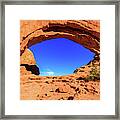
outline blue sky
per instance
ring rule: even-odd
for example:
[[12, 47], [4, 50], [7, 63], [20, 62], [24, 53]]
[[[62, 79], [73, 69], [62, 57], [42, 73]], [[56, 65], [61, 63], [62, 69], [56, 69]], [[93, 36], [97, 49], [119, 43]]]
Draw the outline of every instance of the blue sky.
[[51, 76], [49, 75], [56, 76], [65, 75], [73, 73], [73, 72], [75, 69], [88, 63], [92, 60], [95, 54], [89, 50], [85, 48], [81, 45], [70, 40], [65, 38], [55, 38], [57, 39], [52, 39], [44, 41], [40, 43], [35, 44], [28, 48], [33, 52], [38, 68], [39, 67], [41, 77], [42, 76]]

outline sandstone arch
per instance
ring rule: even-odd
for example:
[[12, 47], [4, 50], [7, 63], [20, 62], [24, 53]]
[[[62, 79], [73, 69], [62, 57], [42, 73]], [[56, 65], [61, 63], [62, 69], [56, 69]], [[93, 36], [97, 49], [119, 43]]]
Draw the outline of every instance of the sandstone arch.
[[39, 42], [41, 42], [48, 39], [54, 38], [58, 38], [62, 37], [63, 38], [67, 38], [82, 45], [87, 48], [93, 52], [99, 57], [100, 51], [100, 25], [99, 21], [95, 20], [49, 20], [43, 21], [39, 20], [35, 21], [31, 20], [24, 20], [26, 21], [21, 21], [21, 26], [20, 51], [20, 55], [22, 55], [26, 49], [35, 44]]
[[[94, 67], [96, 68], [99, 73], [100, 67], [100, 57], [99, 59], [100, 51], [100, 25], [99, 21], [95, 20], [21, 20], [20, 23], [20, 98], [23, 100], [69, 100], [73, 99], [78, 100], [92, 100], [92, 99], [96, 100], [100, 99], [100, 75], [94, 77], [94, 81], [89, 78], [90, 80], [91, 81], [87, 81], [87, 77], [89, 77], [90, 73]], [[90, 50], [96, 54], [94, 60], [89, 63], [86, 65], [76, 69], [73, 73], [63, 76], [39, 76], [39, 71], [36, 64], [33, 53], [29, 50], [27, 49], [31, 46], [39, 42], [41, 42], [48, 39], [55, 38], [59, 38], [57, 37], [61, 37], [70, 39], [82, 45]]]
[[[100, 54], [100, 25], [99, 21], [95, 20], [43, 20], [22, 20], [20, 23], [21, 28], [20, 33], [20, 56], [21, 54], [20, 61], [21, 66], [22, 64], [35, 65], [36, 63], [36, 62], [32, 53], [32, 52], [27, 49], [28, 48], [33, 45], [42, 41], [54, 38], [58, 38], [62, 37], [63, 38], [67, 38], [82, 45], [90, 50], [96, 54], [93, 61], [91, 62], [87, 65], [85, 66], [93, 66], [92, 64], [98, 64], [96, 65], [100, 66], [99, 58]], [[78, 69], [74, 71], [80, 72], [82, 68], [78, 68]], [[32, 72], [32, 67], [31, 70]], [[36, 67], [37, 69], [37, 66]]]

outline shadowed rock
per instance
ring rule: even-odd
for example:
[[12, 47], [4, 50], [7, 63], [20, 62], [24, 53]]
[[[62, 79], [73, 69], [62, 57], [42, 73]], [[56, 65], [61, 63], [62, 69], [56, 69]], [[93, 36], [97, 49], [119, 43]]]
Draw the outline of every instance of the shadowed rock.
[[69, 96], [68, 99], [69, 100], [73, 100], [75, 98], [73, 96]]
[[27, 71], [31, 71], [33, 73], [31, 74], [39, 75], [40, 74], [39, 69], [36, 65], [31, 65], [25, 64], [21, 64], [21, 66], [25, 66], [25, 67]]

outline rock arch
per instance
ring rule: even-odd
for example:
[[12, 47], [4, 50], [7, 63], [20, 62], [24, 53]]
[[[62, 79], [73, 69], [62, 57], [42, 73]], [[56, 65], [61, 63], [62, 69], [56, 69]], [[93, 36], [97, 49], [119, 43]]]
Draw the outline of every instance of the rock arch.
[[21, 20], [20, 24], [21, 28], [20, 37], [20, 55], [22, 55], [25, 51], [26, 49], [35, 44], [39, 42], [41, 42], [48, 39], [55, 38], [67, 38], [82, 45], [87, 48], [91, 51], [95, 53], [98, 58], [100, 54], [100, 22], [97, 20], [43, 20]]
[[[99, 59], [100, 51], [100, 22], [97, 20], [21, 20], [20, 23], [20, 98], [23, 100], [74, 100], [90, 100], [94, 99], [95, 100], [99, 100], [100, 98], [100, 57]], [[60, 38], [58, 37], [67, 38], [82, 45], [88, 49], [96, 54], [94, 60], [89, 63], [86, 65], [76, 69], [71, 74], [63, 76], [39, 76], [40, 71], [36, 64], [33, 53], [28, 49], [31, 46], [39, 42], [41, 42], [48, 39], [55, 38]], [[93, 72], [97, 75], [94, 76], [90, 76]]]
[[[36, 75], [40, 72], [36, 64], [33, 53], [29, 50], [27, 49], [31, 46], [35, 44], [49, 39], [56, 38], [67, 38], [82, 45], [91, 51], [95, 53], [95, 55], [94, 60], [89, 63], [85, 66], [87, 68], [77, 68], [74, 72], [74, 73], [78, 73], [82, 70], [80, 69], [90, 69], [89, 72], [96, 63], [98, 71], [100, 68], [100, 57], [99, 59], [100, 53], [100, 22], [97, 20], [43, 20], [21, 20], [20, 23], [20, 60], [21, 70], [21, 74], [29, 74], [30, 72], [33, 73], [33, 65], [35, 65], [34, 68], [34, 72], [36, 69]], [[28, 66], [25, 65], [29, 65], [29, 70], [28, 69], [27, 70]]]

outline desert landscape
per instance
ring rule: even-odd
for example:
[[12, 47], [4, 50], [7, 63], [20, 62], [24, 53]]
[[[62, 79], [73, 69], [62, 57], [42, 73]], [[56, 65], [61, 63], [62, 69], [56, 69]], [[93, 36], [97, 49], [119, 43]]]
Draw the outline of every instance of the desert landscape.
[[[23, 100], [100, 100], [100, 21], [98, 20], [21, 20], [20, 23], [20, 99]], [[33, 45], [46, 40], [50, 39], [52, 38], [67, 38], [79, 44], [80, 44], [91, 51], [95, 53], [94, 59], [87, 64], [74, 70], [71, 74], [67, 75], [57, 76], [40, 76], [40, 70], [36, 64], [36, 61], [33, 53], [29, 49], [29, 47]]]

